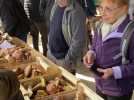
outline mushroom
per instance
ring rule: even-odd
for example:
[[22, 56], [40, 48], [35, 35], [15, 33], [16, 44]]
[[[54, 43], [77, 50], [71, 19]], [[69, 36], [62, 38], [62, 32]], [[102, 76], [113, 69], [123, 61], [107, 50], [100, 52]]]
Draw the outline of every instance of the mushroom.
[[54, 82], [52, 80], [46, 87], [46, 89], [47, 93], [51, 95], [57, 93], [58, 92], [58, 88]]
[[17, 60], [21, 61], [23, 56], [23, 52], [20, 50], [16, 50], [10, 55], [16, 60]]
[[27, 66], [24, 70], [24, 73], [25, 77], [29, 77], [32, 73], [32, 65]]

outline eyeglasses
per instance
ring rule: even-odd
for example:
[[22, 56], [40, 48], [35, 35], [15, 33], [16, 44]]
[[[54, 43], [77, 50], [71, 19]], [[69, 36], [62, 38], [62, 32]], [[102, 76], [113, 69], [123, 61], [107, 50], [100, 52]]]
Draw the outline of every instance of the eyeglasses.
[[114, 8], [110, 8], [108, 7], [104, 8], [100, 6], [99, 5], [98, 9], [101, 14], [107, 13], [108, 14], [113, 13], [111, 12], [116, 11], [116, 9], [120, 8], [120, 6]]

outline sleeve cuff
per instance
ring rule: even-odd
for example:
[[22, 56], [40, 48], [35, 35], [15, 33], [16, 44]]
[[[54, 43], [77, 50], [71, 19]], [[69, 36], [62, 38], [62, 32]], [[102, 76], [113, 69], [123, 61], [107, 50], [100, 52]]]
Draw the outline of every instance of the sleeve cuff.
[[92, 50], [87, 51], [91, 53], [92, 53], [95, 59], [96, 59], [96, 53]]
[[117, 66], [112, 68], [113, 72], [113, 75], [115, 79], [121, 79], [122, 78], [122, 74], [120, 66]]

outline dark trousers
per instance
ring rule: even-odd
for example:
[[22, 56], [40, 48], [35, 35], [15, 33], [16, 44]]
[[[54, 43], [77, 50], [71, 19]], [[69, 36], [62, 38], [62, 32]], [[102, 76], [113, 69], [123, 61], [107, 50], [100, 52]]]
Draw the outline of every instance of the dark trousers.
[[102, 93], [101, 93], [97, 88], [96, 93], [103, 98], [105, 99], [103, 100], [131, 100], [133, 92], [132, 94], [132, 92], [127, 95], [119, 96], [114, 96], [106, 95]]
[[23, 35], [17, 36], [15, 36], [25, 42], [27, 41], [27, 34], [29, 33], [24, 33]]
[[41, 35], [41, 39], [43, 50], [43, 55], [46, 56], [47, 50], [47, 41], [48, 29], [46, 24], [43, 20], [43, 22], [32, 22], [31, 28], [31, 32], [30, 30], [32, 37], [33, 35], [33, 46], [38, 52], [39, 50], [39, 31]]
[[4, 69], [0, 69], [0, 100], [24, 100], [24, 99], [21, 92], [19, 88], [20, 88], [20, 84], [18, 80], [17, 79], [16, 74], [11, 71]]
[[11, 34], [13, 33], [8, 33], [10, 36], [18, 38], [23, 41], [26, 42], [27, 40], [27, 36], [28, 32], [24, 33], [25, 32], [19, 32], [21, 33]]

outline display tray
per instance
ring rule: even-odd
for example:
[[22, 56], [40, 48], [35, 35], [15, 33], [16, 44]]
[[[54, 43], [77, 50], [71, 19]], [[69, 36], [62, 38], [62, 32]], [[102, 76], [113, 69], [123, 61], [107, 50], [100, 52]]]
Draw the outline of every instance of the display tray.
[[29, 63], [31, 62], [35, 62], [36, 60], [36, 56], [33, 52], [31, 48], [27, 46], [24, 42], [20, 40], [20, 41], [15, 38], [11, 39], [10, 41], [8, 40], [2, 44], [1, 43], [1, 47], [2, 47], [4, 48], [0, 48], [0, 67], [9, 66], [15, 66], [21, 64]]
[[[15, 66], [21, 64], [29, 63], [37, 61], [36, 60], [36, 56], [32, 53], [31, 49], [18, 47], [19, 48], [13, 48], [9, 50], [10, 49], [4, 49], [6, 50], [2, 49], [0, 51], [0, 65], [1, 67], [4, 66], [2, 67], [7, 66]], [[18, 50], [13, 51], [13, 53], [8, 53], [13, 49], [20, 49], [17, 51]], [[26, 54], [23, 55], [24, 52]], [[20, 52], [18, 54], [17, 53], [17, 52]], [[20, 55], [18, 55], [19, 54], [20, 53]], [[21, 54], [22, 52], [22, 55]]]
[[[35, 62], [33, 63], [26, 64], [15, 66], [12, 70], [17, 73], [16, 74], [20, 82], [23, 87], [27, 92], [29, 99], [34, 100], [67, 100], [75, 100], [77, 92], [77, 86], [78, 85], [74, 84], [64, 77], [61, 72], [60, 69], [53, 67], [49, 67], [46, 69], [43, 68], [41, 64], [38, 63], [40, 62]], [[25, 93], [24, 95], [26, 95]]]

